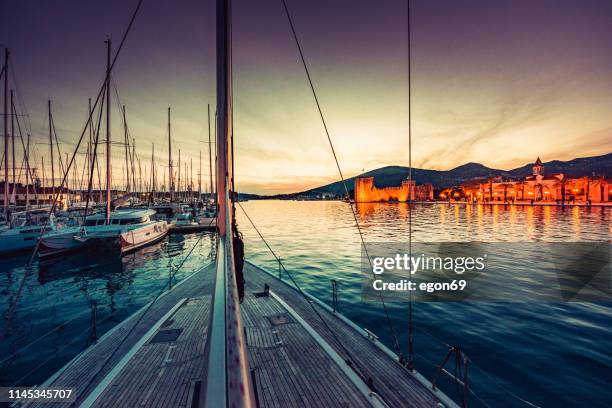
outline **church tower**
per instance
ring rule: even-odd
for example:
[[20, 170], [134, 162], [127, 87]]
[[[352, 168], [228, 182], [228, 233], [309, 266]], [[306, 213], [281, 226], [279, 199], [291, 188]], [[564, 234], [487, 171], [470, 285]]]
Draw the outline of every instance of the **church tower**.
[[543, 176], [543, 172], [544, 168], [543, 164], [539, 157], [538, 157], [532, 168], [533, 170], [533, 175], [536, 176]]

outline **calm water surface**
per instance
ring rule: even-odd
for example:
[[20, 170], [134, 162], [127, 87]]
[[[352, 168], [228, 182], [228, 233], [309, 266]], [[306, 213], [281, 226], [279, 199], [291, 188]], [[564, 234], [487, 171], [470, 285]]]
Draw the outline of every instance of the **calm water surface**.
[[[415, 303], [415, 366], [430, 379], [436, 374], [433, 365], [441, 362], [446, 351], [444, 343], [459, 345], [473, 361], [468, 374], [474, 391], [488, 406], [525, 406], [512, 393], [545, 407], [605, 407], [612, 401], [609, 379], [612, 375], [612, 305], [579, 303]], [[214, 238], [209, 234], [198, 241], [198, 235], [171, 236], [166, 241], [124, 258], [99, 259], [88, 253], [36, 265], [28, 277], [7, 338], [0, 342], [0, 385], [40, 383], [88, 344], [91, 336], [91, 301], [98, 303], [98, 335], [102, 334], [153, 298], [167, 283], [170, 264], [177, 266], [195, 244], [194, 252], [177, 275], [178, 281], [214, 257]], [[340, 282], [340, 310], [360, 325], [376, 332], [389, 347], [393, 345], [380, 305], [360, 302], [360, 242], [348, 204], [336, 202], [253, 201], [241, 203], [301, 287], [325, 301], [331, 299], [330, 278]], [[497, 242], [575, 241], [609, 241], [612, 236], [612, 209], [536, 207], [498, 207], [439, 205], [417, 205], [412, 208], [413, 241], [474, 241]], [[358, 205], [358, 216], [366, 241], [407, 241], [409, 206], [400, 204]], [[0, 311], [6, 311], [23, 276], [26, 257], [0, 260]], [[249, 260], [277, 272], [277, 264], [238, 207], [239, 226], [245, 237], [245, 249]], [[402, 347], [406, 351], [406, 304], [390, 304], [390, 311]], [[28, 348], [22, 348], [59, 325], [65, 324]], [[454, 398], [458, 395], [451, 384], [446, 384], [445, 391]], [[475, 406], [482, 405], [473, 396], [470, 402]]]

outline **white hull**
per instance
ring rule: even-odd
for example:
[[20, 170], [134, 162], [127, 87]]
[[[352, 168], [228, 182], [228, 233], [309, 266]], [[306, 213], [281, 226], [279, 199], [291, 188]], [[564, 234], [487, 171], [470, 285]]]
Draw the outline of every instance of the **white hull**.
[[196, 219], [198, 223], [201, 227], [208, 227], [212, 229], [216, 228], [216, 218], [212, 217], [198, 216], [200, 217], [196, 217]]
[[17, 252], [28, 250], [34, 248], [41, 234], [41, 227], [29, 227], [25, 228], [6, 229], [0, 233], [0, 255], [6, 255]]
[[41, 242], [39, 253], [40, 258], [45, 258], [77, 250], [88, 248], [105, 249], [119, 249], [122, 254], [145, 246], [154, 242], [164, 237], [168, 233], [168, 228], [165, 221], [156, 221], [143, 224], [125, 225], [103, 225], [86, 228], [84, 233], [80, 233], [80, 228], [72, 228], [68, 231], [61, 233], [45, 236]]
[[126, 253], [151, 244], [158, 241], [167, 235], [169, 229], [167, 223], [164, 221], [157, 221], [138, 228], [123, 233], [119, 235], [120, 246], [122, 254]]

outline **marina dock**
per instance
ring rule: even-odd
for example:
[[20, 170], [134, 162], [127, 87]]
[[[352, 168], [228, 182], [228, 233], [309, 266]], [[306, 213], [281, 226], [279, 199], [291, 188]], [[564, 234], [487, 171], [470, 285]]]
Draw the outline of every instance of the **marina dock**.
[[[423, 377], [399, 364], [393, 354], [365, 331], [317, 300], [303, 296], [294, 288], [251, 263], [246, 263], [244, 271], [246, 281], [244, 302], [240, 305], [252, 382], [258, 407], [363, 407], [367, 406], [418, 407], [456, 406], [446, 395], [433, 389]], [[53, 388], [74, 388], [75, 400], [53, 406], [109, 407], [119, 406], [176, 407], [199, 407], [207, 376], [206, 367], [206, 343], [208, 339], [215, 266], [211, 264], [203, 267], [117, 326], [50, 378], [43, 386]], [[343, 357], [349, 352], [352, 360], [368, 378], [359, 377]], [[15, 404], [20, 407], [39, 406], [33, 402]], [[266, 284], [269, 288], [268, 296], [263, 292]]]

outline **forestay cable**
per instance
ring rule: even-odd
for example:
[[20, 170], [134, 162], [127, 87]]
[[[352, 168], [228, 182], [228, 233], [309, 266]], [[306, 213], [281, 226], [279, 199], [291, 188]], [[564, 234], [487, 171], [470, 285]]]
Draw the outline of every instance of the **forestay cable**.
[[[289, 11], [285, 0], [281, 0], [283, 4], [285, 12], [289, 22], [291, 29], [308, 81], [311, 90], [330, 146], [346, 196], [349, 201], [349, 205], [357, 228], [364, 251], [370, 265], [371, 272], [373, 267], [358, 219], [356, 212], [350, 199], [349, 191], [338, 160], [329, 131], [317, 95], [298, 37]], [[403, 361], [403, 357], [397, 336], [382, 293], [378, 291], [379, 298], [382, 305], [387, 323], [394, 342], [394, 347], [401, 361]]]

